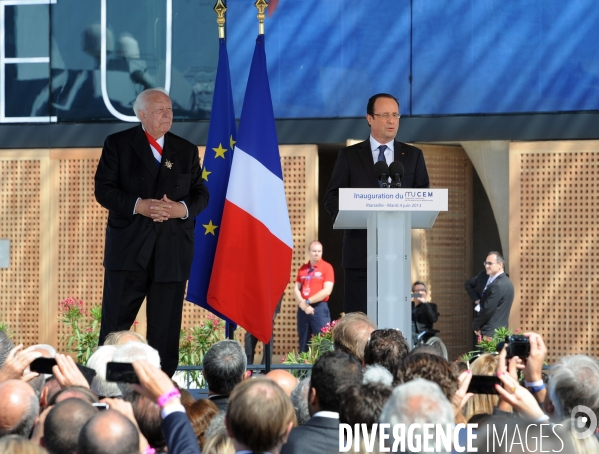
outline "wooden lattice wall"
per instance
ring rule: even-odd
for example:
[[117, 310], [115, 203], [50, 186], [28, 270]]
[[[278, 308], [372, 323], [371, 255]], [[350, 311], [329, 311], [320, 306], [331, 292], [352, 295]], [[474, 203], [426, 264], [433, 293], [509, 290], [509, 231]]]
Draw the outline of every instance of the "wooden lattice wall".
[[[27, 345], [43, 342], [64, 347], [65, 326], [58, 323], [59, 301], [68, 297], [79, 297], [88, 306], [101, 303], [103, 275], [102, 262], [107, 211], [96, 203], [93, 193], [93, 179], [101, 149], [54, 149], [50, 150], [0, 150], [0, 238], [11, 239], [11, 261], [9, 269], [0, 269], [0, 321], [8, 324], [16, 342], [22, 342]], [[294, 243], [295, 247], [290, 281], [306, 258], [307, 241], [314, 239], [317, 231], [318, 170], [316, 146], [281, 146], [281, 156]], [[290, 283], [285, 295], [281, 312], [275, 325], [275, 354], [281, 355], [295, 348], [297, 341], [295, 329], [295, 305]], [[186, 301], [183, 314], [183, 328], [192, 326], [204, 320], [209, 313]], [[145, 319], [142, 308], [136, 329], [145, 334]], [[243, 339], [243, 329], [236, 338]], [[200, 147], [200, 157], [205, 152]]]
[[40, 161], [24, 154], [20, 156], [14, 154], [10, 160], [0, 160], [0, 238], [11, 238], [10, 251], [10, 265], [8, 269], [0, 269], [0, 321], [8, 324], [12, 332], [19, 333], [19, 340], [29, 345], [37, 343], [39, 318], [38, 303], [41, 278], [40, 267], [40, 233], [43, 228], [41, 216], [40, 171], [42, 165]]
[[472, 165], [464, 150], [458, 146], [417, 145], [423, 150], [432, 188], [447, 188], [449, 196], [449, 211], [440, 213], [432, 229], [428, 230], [415, 230], [412, 234], [412, 281], [420, 280], [428, 284], [431, 301], [437, 303], [440, 314], [439, 320], [434, 327], [442, 332], [439, 335], [447, 347], [450, 359], [454, 359], [469, 350], [471, 341], [472, 304], [464, 291], [464, 281], [470, 277], [472, 250]]
[[550, 363], [567, 354], [586, 354], [599, 357], [598, 313], [595, 306], [599, 296], [599, 283], [595, 267], [599, 256], [599, 141], [579, 141], [575, 142], [554, 142], [514, 143], [510, 145], [510, 262], [511, 276], [515, 286], [515, 298], [510, 324], [515, 327], [540, 333], [548, 346]]

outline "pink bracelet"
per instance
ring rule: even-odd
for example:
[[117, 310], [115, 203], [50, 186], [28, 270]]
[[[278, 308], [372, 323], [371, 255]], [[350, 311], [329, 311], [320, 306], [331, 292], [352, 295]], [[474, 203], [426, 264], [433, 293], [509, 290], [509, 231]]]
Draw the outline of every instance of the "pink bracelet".
[[172, 390], [162, 395], [158, 398], [157, 402], [160, 407], [164, 407], [167, 403], [176, 398], [180, 398], [182, 396], [177, 388], [173, 388]]

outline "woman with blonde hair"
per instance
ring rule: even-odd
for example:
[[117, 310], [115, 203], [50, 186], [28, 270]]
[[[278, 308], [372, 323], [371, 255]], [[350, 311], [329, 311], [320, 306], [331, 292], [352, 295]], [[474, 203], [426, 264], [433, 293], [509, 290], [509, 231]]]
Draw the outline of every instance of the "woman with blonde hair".
[[[470, 421], [470, 418], [476, 415], [492, 415], [494, 407], [497, 406], [499, 399], [498, 395], [494, 394], [475, 394], [467, 403], [464, 410], [466, 420]], [[471, 363], [472, 376], [478, 375], [493, 376], [496, 371], [498, 362], [497, 355], [489, 354], [483, 354]]]
[[4, 437], [0, 438], [0, 452], [4, 454], [47, 454], [47, 451], [43, 448], [29, 440], [19, 435], [9, 435]]

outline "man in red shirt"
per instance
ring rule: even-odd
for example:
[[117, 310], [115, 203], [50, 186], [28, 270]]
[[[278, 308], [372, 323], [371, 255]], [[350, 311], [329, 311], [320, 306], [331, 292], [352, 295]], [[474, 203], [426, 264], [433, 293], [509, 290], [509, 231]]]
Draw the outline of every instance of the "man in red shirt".
[[297, 324], [300, 348], [300, 352], [308, 351], [308, 343], [312, 335], [320, 333], [321, 328], [331, 321], [327, 302], [334, 286], [334, 271], [331, 265], [322, 259], [322, 244], [316, 240], [309, 244], [310, 261], [300, 268], [295, 285], [295, 297], [298, 304]]

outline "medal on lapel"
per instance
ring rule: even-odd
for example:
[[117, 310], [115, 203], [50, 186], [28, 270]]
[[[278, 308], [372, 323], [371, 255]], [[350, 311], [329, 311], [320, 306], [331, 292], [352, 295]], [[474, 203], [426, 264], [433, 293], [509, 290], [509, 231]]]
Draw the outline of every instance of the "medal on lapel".
[[172, 169], [173, 163], [171, 162], [167, 159], [165, 162], [165, 166], [169, 169]]

